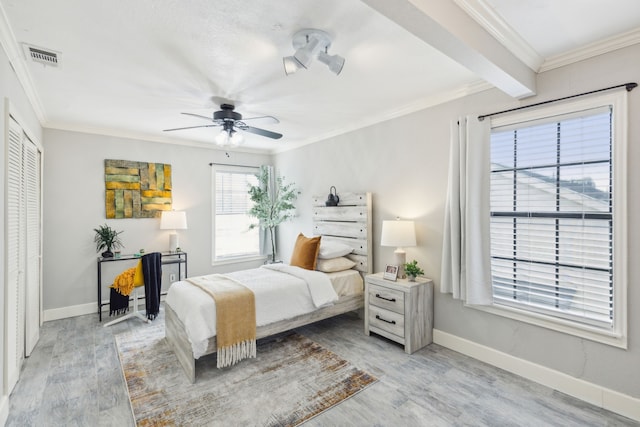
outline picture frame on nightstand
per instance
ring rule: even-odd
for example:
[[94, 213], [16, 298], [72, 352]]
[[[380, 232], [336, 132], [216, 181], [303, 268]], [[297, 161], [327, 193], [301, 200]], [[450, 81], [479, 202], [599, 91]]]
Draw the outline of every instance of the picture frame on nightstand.
[[383, 278], [387, 280], [396, 281], [397, 279], [398, 271], [399, 267], [395, 265], [386, 265], [385, 272], [384, 270]]

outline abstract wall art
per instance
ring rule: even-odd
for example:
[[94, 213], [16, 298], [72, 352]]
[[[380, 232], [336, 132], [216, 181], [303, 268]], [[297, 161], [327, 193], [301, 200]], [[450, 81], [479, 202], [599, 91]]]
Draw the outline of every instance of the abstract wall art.
[[161, 211], [172, 209], [172, 193], [171, 164], [151, 163], [123, 160], [105, 159], [105, 206], [107, 219], [132, 218], [152, 218], [160, 216]]

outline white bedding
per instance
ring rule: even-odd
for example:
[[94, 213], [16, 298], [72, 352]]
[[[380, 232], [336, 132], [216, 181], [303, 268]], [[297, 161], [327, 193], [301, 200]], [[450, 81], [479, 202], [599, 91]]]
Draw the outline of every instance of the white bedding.
[[330, 280], [336, 293], [337, 293], [339, 297], [351, 295], [362, 294], [364, 291], [364, 282], [361, 274], [356, 270], [350, 269], [345, 271], [326, 273]]
[[[244, 270], [224, 275], [241, 283], [254, 292], [256, 305], [256, 326], [262, 326], [311, 312], [322, 306], [335, 302], [338, 298], [329, 278], [325, 273], [307, 270], [283, 264], [271, 264], [256, 269]], [[194, 358], [198, 359], [206, 352], [208, 339], [216, 335], [216, 316], [215, 303], [210, 296], [197, 287], [187, 282], [181, 281], [172, 284], [168, 291], [165, 303], [171, 307], [183, 323], [192, 346]]]

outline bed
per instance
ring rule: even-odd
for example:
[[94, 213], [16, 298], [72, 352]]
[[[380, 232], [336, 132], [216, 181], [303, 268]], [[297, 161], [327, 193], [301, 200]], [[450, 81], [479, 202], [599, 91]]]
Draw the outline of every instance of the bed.
[[[372, 270], [371, 193], [342, 193], [340, 197], [340, 205], [335, 207], [326, 207], [324, 201], [325, 197], [318, 196], [312, 198], [313, 208], [313, 225], [314, 235], [321, 236], [321, 243], [334, 242], [351, 247], [353, 251], [345, 256], [355, 264], [350, 270], [326, 273], [337, 295], [337, 301], [321, 305], [320, 308], [306, 306], [302, 303], [295, 307], [300, 313], [282, 313], [286, 318], [278, 318], [272, 314], [274, 310], [262, 305], [258, 301], [267, 301], [264, 296], [256, 295], [256, 337], [260, 339], [345, 313], [361, 309], [365, 303], [362, 282], [363, 276]], [[199, 289], [194, 289], [192, 285], [184, 282], [176, 282], [170, 287], [165, 304], [165, 330], [167, 340], [189, 380], [195, 382], [197, 360], [216, 352], [217, 347], [215, 333], [210, 331], [211, 336], [200, 335], [192, 339], [187, 330], [193, 334], [192, 322], [185, 312], [201, 312], [204, 317], [208, 316], [208, 310], [201, 308], [201, 304], [216, 304], [207, 296], [198, 294]], [[283, 273], [277, 271], [289, 266], [262, 266], [264, 267], [229, 274], [239, 282], [254, 274], [253, 270], [259, 270], [273, 286], [278, 287], [276, 273], [284, 274], [282, 286], [290, 280], [288, 270]], [[185, 328], [185, 323], [191, 326]]]

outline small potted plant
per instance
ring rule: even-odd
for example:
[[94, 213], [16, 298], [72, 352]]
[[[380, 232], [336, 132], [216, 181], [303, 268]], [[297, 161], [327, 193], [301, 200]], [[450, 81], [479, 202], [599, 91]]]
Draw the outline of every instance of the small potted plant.
[[424, 271], [417, 265], [417, 261], [413, 260], [412, 262], [406, 263], [403, 266], [406, 274], [409, 281], [415, 281], [416, 277], [424, 274]]
[[117, 231], [105, 224], [94, 229], [95, 233], [94, 239], [97, 251], [106, 250], [101, 255], [105, 258], [113, 257], [113, 250], [124, 247], [119, 236], [124, 231]]

